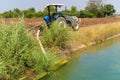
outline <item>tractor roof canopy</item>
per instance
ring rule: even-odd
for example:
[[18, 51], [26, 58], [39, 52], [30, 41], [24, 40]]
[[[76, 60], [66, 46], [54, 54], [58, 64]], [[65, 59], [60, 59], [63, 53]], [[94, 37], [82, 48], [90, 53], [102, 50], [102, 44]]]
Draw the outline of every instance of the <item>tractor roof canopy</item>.
[[61, 7], [65, 4], [47, 4], [46, 7], [54, 6], [59, 7]]

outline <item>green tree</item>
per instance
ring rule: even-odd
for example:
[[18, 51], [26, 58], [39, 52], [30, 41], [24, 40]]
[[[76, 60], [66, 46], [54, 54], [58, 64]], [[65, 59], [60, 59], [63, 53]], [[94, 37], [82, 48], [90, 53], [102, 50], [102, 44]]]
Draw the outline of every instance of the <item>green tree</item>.
[[71, 15], [71, 14], [70, 10], [64, 10], [61, 12], [65, 15]]
[[71, 7], [71, 12], [77, 12], [77, 8], [74, 6]]
[[86, 8], [90, 9], [94, 8], [90, 6], [94, 5], [98, 8], [102, 7], [100, 6], [103, 5], [103, 0], [89, 0]]
[[90, 18], [95, 17], [94, 14], [85, 10], [81, 10], [79, 13], [79, 17], [82, 18]]
[[79, 16], [79, 13], [76, 7], [74, 6], [72, 6], [70, 11], [70, 15], [75, 16]]
[[2, 14], [3, 17], [6, 18], [12, 18], [13, 17], [13, 13], [10, 9], [10, 11], [7, 11]]
[[115, 10], [113, 5], [111, 4], [107, 4], [103, 6], [102, 6], [100, 10], [101, 10], [104, 17], [106, 16], [110, 16], [114, 14], [116, 10]]
[[89, 0], [89, 1], [85, 9], [86, 10], [92, 13], [97, 17], [97, 13], [98, 13], [100, 8], [103, 4], [102, 0]]
[[16, 7], [13, 11], [17, 13], [20, 13], [21, 11], [21, 10], [17, 8]]
[[41, 17], [45, 14], [41, 11], [39, 11], [35, 13], [35, 17]]
[[32, 13], [36, 12], [35, 8], [29, 8], [28, 11], [30, 12], [34, 12]]
[[23, 14], [21, 10], [17, 8], [16, 7], [13, 11], [13, 16], [16, 17], [21, 17]]
[[23, 10], [24, 16], [28, 18], [36, 17], [35, 16], [36, 12], [34, 8], [30, 8], [27, 10]]

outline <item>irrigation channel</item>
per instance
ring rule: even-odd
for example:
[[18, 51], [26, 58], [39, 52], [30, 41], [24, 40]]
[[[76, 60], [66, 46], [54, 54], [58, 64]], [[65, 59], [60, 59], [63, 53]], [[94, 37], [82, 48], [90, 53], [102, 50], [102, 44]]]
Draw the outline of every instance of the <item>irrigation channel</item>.
[[68, 64], [64, 66], [60, 69], [53, 73], [49, 76], [43, 79], [44, 80], [120, 80], [120, 37], [115, 39], [109, 40], [104, 42], [91, 47], [86, 50], [79, 51], [75, 53], [75, 54], [71, 60]]

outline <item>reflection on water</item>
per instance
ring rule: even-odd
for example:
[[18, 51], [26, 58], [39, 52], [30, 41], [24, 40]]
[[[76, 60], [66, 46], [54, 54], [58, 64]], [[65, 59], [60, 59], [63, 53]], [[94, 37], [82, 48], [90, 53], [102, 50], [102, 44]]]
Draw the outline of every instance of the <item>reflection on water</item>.
[[43, 80], [120, 80], [120, 38], [116, 38], [118, 39], [109, 40], [111, 41], [106, 41], [102, 43], [91, 47], [85, 51], [79, 51], [75, 54], [79, 54], [81, 55], [74, 56], [72, 60], [66, 65], [57, 71], [55, 72], [45, 79]]

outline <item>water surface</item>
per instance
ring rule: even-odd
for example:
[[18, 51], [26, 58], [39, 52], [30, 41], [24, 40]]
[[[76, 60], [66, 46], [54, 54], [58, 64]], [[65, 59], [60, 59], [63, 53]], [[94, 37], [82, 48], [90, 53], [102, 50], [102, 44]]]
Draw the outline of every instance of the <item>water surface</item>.
[[88, 49], [84, 51], [78, 51], [76, 54], [75, 52], [75, 56], [73, 56], [73, 59], [66, 65], [60, 69], [55, 72], [45, 79], [43, 80], [120, 80], [120, 38], [116, 38], [116, 39], [111, 40], [103, 42], [103, 43], [93, 46]]

